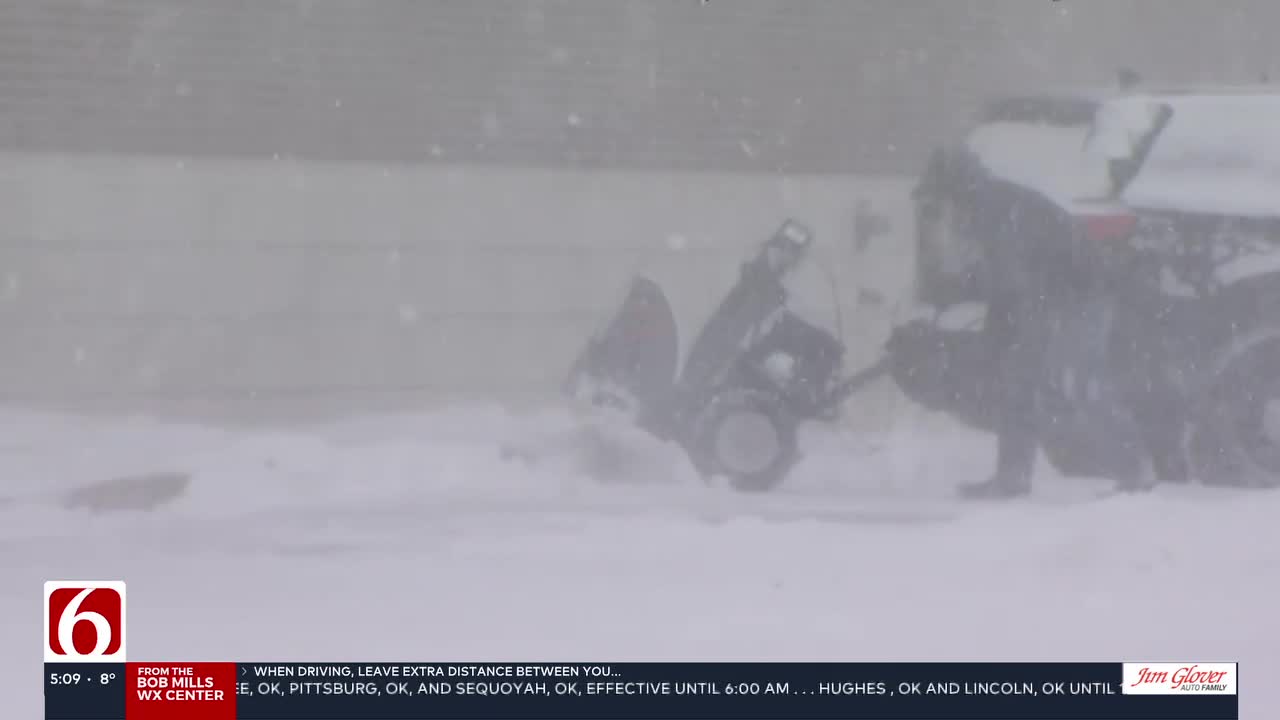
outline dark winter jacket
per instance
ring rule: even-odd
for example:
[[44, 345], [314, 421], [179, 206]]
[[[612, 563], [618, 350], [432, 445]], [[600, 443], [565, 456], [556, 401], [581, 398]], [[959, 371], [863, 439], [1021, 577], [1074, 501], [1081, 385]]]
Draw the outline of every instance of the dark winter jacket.
[[1039, 304], [1065, 301], [1076, 294], [1088, 291], [1093, 282], [1093, 270], [1089, 250], [1078, 239], [1070, 213], [1037, 191], [1003, 180], [989, 178], [975, 187], [974, 210], [974, 232], [983, 239], [986, 252], [988, 295], [990, 299]]

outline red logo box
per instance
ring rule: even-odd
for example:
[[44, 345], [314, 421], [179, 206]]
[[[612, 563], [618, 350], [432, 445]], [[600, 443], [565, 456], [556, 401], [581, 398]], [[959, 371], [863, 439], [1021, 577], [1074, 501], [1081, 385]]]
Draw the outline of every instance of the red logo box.
[[126, 690], [125, 715], [130, 720], [236, 720], [236, 695], [237, 667], [235, 663], [224, 662], [220, 663], [127, 663], [125, 674]]
[[47, 581], [44, 586], [44, 662], [49, 663], [82, 663], [87, 662], [122, 663], [126, 661], [126, 598], [125, 583], [120, 581]]

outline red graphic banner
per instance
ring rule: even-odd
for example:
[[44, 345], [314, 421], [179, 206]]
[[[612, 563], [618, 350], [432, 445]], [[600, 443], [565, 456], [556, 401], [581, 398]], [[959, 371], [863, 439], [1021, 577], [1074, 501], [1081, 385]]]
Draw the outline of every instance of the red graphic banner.
[[126, 685], [125, 716], [127, 720], [232, 720], [236, 720], [236, 690], [237, 672], [235, 663], [126, 663], [125, 681]]

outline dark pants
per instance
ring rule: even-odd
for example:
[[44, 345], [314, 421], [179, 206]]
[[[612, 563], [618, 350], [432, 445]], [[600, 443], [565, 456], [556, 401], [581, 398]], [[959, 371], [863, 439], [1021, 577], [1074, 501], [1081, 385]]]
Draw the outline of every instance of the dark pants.
[[999, 377], [994, 394], [997, 443], [996, 481], [1013, 485], [1029, 485], [1039, 449], [1039, 432], [1036, 409], [1038, 388], [1044, 379], [1046, 357], [1050, 328], [1043, 298], [1008, 294], [993, 299], [989, 306], [984, 330], [990, 347], [994, 350], [994, 361]]
[[1148, 306], [1129, 295], [1118, 295], [1120, 325], [1117, 334], [1121, 349], [1124, 384], [1128, 390], [1126, 399], [1140, 428], [1143, 442], [1150, 457], [1155, 480], [1162, 482], [1185, 482], [1190, 478], [1183, 453], [1183, 442], [1190, 415], [1183, 392], [1169, 375], [1169, 368], [1175, 365], [1173, 353], [1179, 352], [1176, 345], [1177, 331], [1161, 324], [1162, 308]]
[[1188, 481], [1190, 476], [1183, 450], [1183, 440], [1189, 422], [1187, 409], [1180, 399], [1178, 391], [1169, 383], [1157, 383], [1140, 394], [1133, 402], [1135, 416], [1141, 428], [1146, 449], [1151, 457], [1154, 480], [1160, 482], [1182, 483]]
[[[991, 301], [985, 329], [1000, 379], [994, 393], [997, 442], [996, 481], [1018, 487], [1030, 483], [1040, 445], [1040, 421], [1037, 410], [1037, 396], [1042, 383], [1046, 381], [1049, 345], [1055, 326], [1045, 298], [1009, 294]], [[1121, 338], [1119, 387], [1137, 425], [1155, 478], [1135, 467], [1136, 475], [1117, 478], [1122, 486], [1144, 486], [1152, 480], [1164, 482], [1185, 481], [1188, 473], [1180, 450], [1188, 415], [1180, 392], [1167, 377], [1158, 328], [1151, 327], [1148, 315], [1122, 311], [1117, 336]], [[1073, 302], [1059, 297], [1060, 304]]]

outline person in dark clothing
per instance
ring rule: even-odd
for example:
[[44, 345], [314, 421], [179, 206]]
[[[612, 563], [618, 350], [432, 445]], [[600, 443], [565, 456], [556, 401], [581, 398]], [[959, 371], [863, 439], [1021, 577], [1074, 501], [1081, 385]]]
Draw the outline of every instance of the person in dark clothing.
[[960, 487], [961, 496], [974, 498], [1015, 496], [1028, 493], [1039, 449], [1037, 407], [1037, 390], [1046, 379], [1046, 357], [1052, 322], [1050, 305], [1072, 302], [1072, 296], [1081, 291], [1081, 275], [1072, 245], [1072, 224], [1066, 213], [1044, 196], [1023, 186], [990, 178], [978, 183], [974, 205], [980, 214], [974, 218], [973, 230], [985, 234], [988, 309], [984, 333], [999, 378], [993, 396], [997, 443], [996, 470], [989, 480]]
[[1043, 377], [1047, 339], [1045, 316], [1039, 299], [1003, 293], [989, 302], [983, 338], [994, 352], [998, 380], [994, 387], [994, 412], [997, 440], [996, 470], [988, 481], [961, 486], [961, 496], [974, 498], [1022, 495], [1030, 491], [1032, 476], [1039, 448], [1036, 394]]
[[[1089, 327], [1088, 334], [1104, 348], [1105, 364], [1119, 358], [1128, 369], [1119, 382], [1119, 402], [1131, 414], [1147, 459], [1116, 477], [1121, 491], [1148, 489], [1156, 482], [1184, 481], [1187, 473], [1179, 452], [1183, 422], [1177, 392], [1164, 377], [1154, 345], [1143, 337], [1146, 314], [1125, 288], [1130, 279], [1105, 270], [1097, 246], [1079, 235], [1071, 214], [1037, 191], [989, 178], [977, 189], [981, 216], [975, 219], [975, 228], [986, 234], [988, 313], [983, 335], [999, 377], [992, 394], [994, 424], [997, 437], [996, 470], [990, 479], [960, 487], [961, 496], [973, 498], [1013, 497], [1029, 492], [1046, 419], [1037, 404], [1041, 387], [1051, 381], [1050, 342], [1064, 324]], [[1119, 328], [1088, 313], [1101, 303], [1114, 309], [1122, 324]], [[1084, 365], [1087, 372], [1106, 373], [1115, 370], [1113, 365]], [[1116, 350], [1110, 343], [1117, 332], [1132, 341]]]
[[1116, 335], [1120, 340], [1118, 354], [1121, 358], [1121, 370], [1126, 390], [1125, 400], [1131, 408], [1150, 458], [1153, 482], [1181, 484], [1191, 480], [1183, 448], [1184, 437], [1191, 422], [1191, 409], [1170, 368], [1177, 368], [1176, 356], [1186, 350], [1179, 329], [1167, 325], [1164, 320], [1171, 315], [1168, 299], [1156, 287], [1144, 286], [1133, 269], [1127, 268], [1109, 274], [1109, 292], [1118, 309]]

